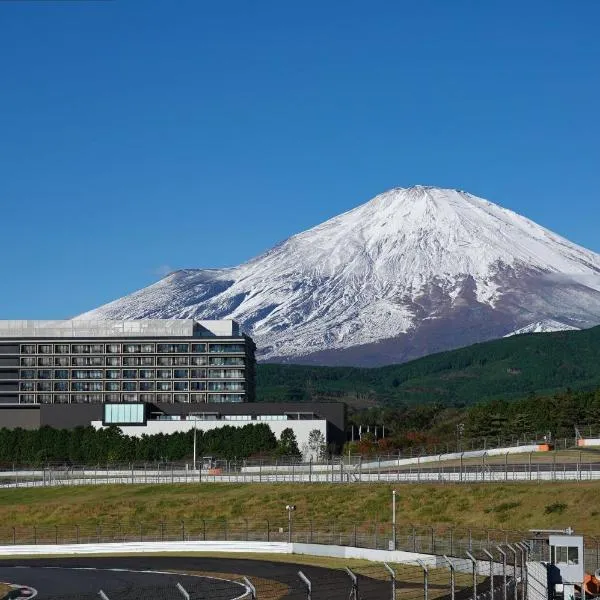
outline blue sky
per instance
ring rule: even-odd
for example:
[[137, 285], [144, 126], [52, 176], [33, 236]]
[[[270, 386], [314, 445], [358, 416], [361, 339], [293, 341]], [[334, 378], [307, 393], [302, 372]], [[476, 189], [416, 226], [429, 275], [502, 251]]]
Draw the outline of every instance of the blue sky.
[[363, 202], [389, 187], [422, 184], [462, 188], [517, 211], [577, 242], [599, 252], [600, 128], [599, 124], [600, 4], [594, 0], [480, 2], [475, 0], [265, 1], [31, 1], [0, 2], [0, 200], [2, 208], [0, 318], [65, 318], [152, 283], [168, 268], [231, 266], [256, 255], [282, 239]]

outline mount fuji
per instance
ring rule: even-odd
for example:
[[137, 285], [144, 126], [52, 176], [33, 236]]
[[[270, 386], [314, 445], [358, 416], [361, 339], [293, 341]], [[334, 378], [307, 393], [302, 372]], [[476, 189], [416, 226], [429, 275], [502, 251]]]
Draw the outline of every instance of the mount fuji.
[[431, 353], [522, 332], [585, 328], [600, 324], [600, 255], [583, 248], [513, 212], [464, 191], [420, 186], [388, 190], [366, 203], [288, 239], [259, 256], [235, 267], [216, 269], [186, 269], [172, 273], [157, 283], [77, 317], [83, 319], [192, 318], [207, 319], [234, 318], [257, 342], [259, 360], [318, 364], [374, 366], [405, 361]]

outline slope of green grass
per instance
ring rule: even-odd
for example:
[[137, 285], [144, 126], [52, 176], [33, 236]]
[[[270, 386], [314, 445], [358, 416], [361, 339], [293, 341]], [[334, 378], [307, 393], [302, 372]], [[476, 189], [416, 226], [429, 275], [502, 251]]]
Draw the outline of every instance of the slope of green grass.
[[155, 526], [161, 521], [178, 524], [182, 521], [199, 523], [202, 519], [231, 519], [241, 524], [247, 518], [251, 527], [258, 522], [264, 529], [267, 518], [273, 528], [287, 526], [286, 503], [298, 506], [293, 518], [300, 522], [309, 520], [328, 525], [334, 522], [363, 524], [389, 521], [392, 488], [398, 489], [398, 524], [403, 525], [422, 524], [443, 524], [463, 527], [516, 529], [573, 527], [590, 535], [600, 531], [599, 482], [555, 483], [478, 484], [470, 485], [433, 484], [392, 486], [387, 484], [260, 484], [144, 485], [121, 485], [1, 490], [0, 495], [0, 532], [3, 537], [11, 535], [12, 527], [32, 529], [34, 525], [41, 528], [123, 524], [132, 528], [142, 524]]
[[378, 368], [320, 367], [297, 365], [259, 364], [257, 370], [257, 396], [260, 401], [341, 400], [355, 404], [388, 403], [419, 403], [468, 404], [493, 399], [510, 399], [534, 394], [548, 394], [568, 388], [582, 390], [600, 387], [600, 326], [591, 329], [580, 331], [522, 335], [474, 345], [456, 350], [432, 355], [403, 364]]

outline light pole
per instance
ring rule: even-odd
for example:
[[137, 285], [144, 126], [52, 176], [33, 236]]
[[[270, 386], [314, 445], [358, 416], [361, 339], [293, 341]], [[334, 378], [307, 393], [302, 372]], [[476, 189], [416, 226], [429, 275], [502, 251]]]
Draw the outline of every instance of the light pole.
[[196, 424], [197, 419], [194, 415], [193, 419], [194, 423], [193, 438], [193, 470], [196, 471], [197, 461], [197, 422]]
[[392, 534], [393, 550], [396, 551], [396, 492], [395, 488], [392, 492], [392, 527], [393, 529]]
[[294, 505], [286, 505], [286, 509], [288, 513], [288, 543], [290, 543], [291, 545], [292, 539], [292, 512], [296, 510], [296, 506]]

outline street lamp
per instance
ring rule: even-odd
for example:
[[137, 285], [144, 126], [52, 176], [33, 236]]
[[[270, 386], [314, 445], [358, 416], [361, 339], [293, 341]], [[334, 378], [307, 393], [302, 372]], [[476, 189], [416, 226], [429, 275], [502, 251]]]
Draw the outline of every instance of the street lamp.
[[392, 492], [393, 499], [392, 506], [392, 525], [393, 529], [392, 533], [393, 549], [395, 552], [396, 548], [396, 491], [395, 488]]
[[296, 510], [296, 506], [294, 505], [286, 505], [286, 509], [288, 513], [288, 543], [290, 543], [291, 545], [292, 539], [292, 513]]

